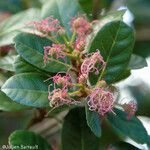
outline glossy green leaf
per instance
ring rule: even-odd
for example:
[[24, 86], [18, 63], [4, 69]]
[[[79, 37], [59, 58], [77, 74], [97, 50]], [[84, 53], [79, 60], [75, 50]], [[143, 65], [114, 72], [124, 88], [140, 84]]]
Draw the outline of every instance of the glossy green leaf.
[[16, 102], [29, 106], [38, 107], [47, 107], [49, 102], [48, 99], [48, 83], [43, 81], [47, 80], [46, 79], [43, 75], [36, 73], [22, 73], [24, 74], [19, 74], [14, 76], [7, 80], [3, 86], [2, 87], [2, 91], [9, 97]]
[[104, 16], [102, 17], [98, 23], [95, 28], [96, 28], [96, 32], [100, 32], [99, 31], [102, 27], [108, 23], [112, 22], [113, 21], [122, 21], [123, 19], [123, 15], [125, 14], [126, 10], [116, 10], [118, 11], [113, 11], [108, 13]]
[[16, 111], [21, 110], [27, 108], [26, 106], [20, 104], [13, 101], [8, 97], [1, 91], [0, 92], [0, 110], [5, 111]]
[[51, 41], [45, 38], [42, 38], [32, 34], [24, 33], [22, 33], [17, 36], [16, 35], [15, 41], [15, 45], [16, 49], [20, 56], [24, 59], [29, 63], [38, 68], [42, 70], [55, 73], [61, 71], [65, 71], [71, 68], [71, 65], [65, 63], [64, 60], [58, 60], [54, 58], [51, 57], [51, 60], [47, 62], [46, 67], [44, 64], [44, 46], [48, 46], [51, 45]]
[[136, 147], [128, 143], [124, 142], [117, 142], [119, 143], [112, 144], [108, 147], [111, 149], [120, 150], [141, 150]]
[[13, 64], [16, 57], [17, 56], [11, 55], [13, 56], [9, 55], [1, 58], [0, 59], [0, 68], [6, 70], [10, 71], [14, 71]]
[[51, 1], [46, 1], [42, 9], [41, 14], [42, 12], [42, 17], [45, 18], [51, 16], [55, 16], [53, 17], [59, 19], [61, 23], [65, 28], [66, 29], [67, 29], [69, 33], [70, 31], [70, 27], [69, 23], [72, 17], [75, 17], [80, 11], [81, 13], [81, 10], [80, 5], [79, 5], [77, 0], [49, 0]]
[[101, 126], [100, 115], [99, 117], [98, 113], [90, 111], [88, 107], [88, 106], [85, 107], [86, 113], [86, 117], [87, 123], [93, 133], [98, 137], [102, 136], [101, 135]]
[[146, 131], [146, 130], [143, 125], [138, 118], [135, 117], [135, 116], [130, 119], [132, 120], [128, 120], [127, 118], [127, 114], [124, 112], [120, 110], [116, 109], [115, 108], [115, 113], [117, 114], [109, 113], [107, 117], [109, 121], [115, 130], [118, 131], [118, 132], [126, 137], [128, 137], [132, 139], [136, 142], [142, 144], [147, 143], [148, 139], [148, 135]]
[[95, 79], [96, 82], [104, 78], [108, 84], [113, 83], [117, 80], [117, 78], [127, 70], [127, 67], [131, 56], [134, 43], [134, 33], [132, 29], [133, 28], [131, 28], [121, 21], [115, 21], [108, 23], [102, 27], [95, 37], [91, 45], [89, 52], [92, 52], [96, 50], [97, 49], [99, 49], [101, 54], [103, 57], [106, 63], [106, 67]]
[[142, 57], [134, 54], [132, 54], [128, 67], [130, 69], [140, 69], [144, 67], [147, 67], [148, 65], [145, 58]]
[[98, 33], [101, 29], [102, 27], [108, 23], [112, 22], [113, 21], [122, 21], [123, 19], [123, 15], [125, 14], [126, 10], [116, 10], [118, 11], [113, 11], [108, 13], [101, 18], [100, 19], [94, 27], [94, 33], [92, 33], [89, 37], [88, 46], [87, 44], [87, 49], [90, 49], [91, 44], [93, 41], [93, 40]]
[[15, 43], [13, 42], [13, 38], [21, 31], [25, 31], [26, 30], [25, 28], [29, 22], [36, 20], [40, 17], [40, 10], [36, 9], [28, 9], [28, 10], [18, 13], [9, 18], [0, 24], [0, 46], [2, 46], [11, 44]]
[[65, 118], [62, 131], [62, 149], [65, 150], [98, 150], [99, 140], [91, 131], [89, 127], [87, 126], [85, 114], [85, 110], [81, 108], [75, 108], [74, 110], [73, 108]]
[[127, 78], [131, 75], [131, 71], [128, 69], [126, 70], [121, 74], [114, 80], [114, 83], [119, 82], [126, 79]]
[[15, 60], [13, 65], [14, 67], [15, 72], [18, 73], [34, 72], [38, 72], [37, 71], [36, 67], [33, 66], [27, 62], [22, 58], [19, 56], [17, 56]]
[[49, 143], [43, 138], [41, 136], [30, 131], [20, 130], [14, 132], [10, 135], [9, 140], [9, 144], [12, 148], [13, 146], [12, 150], [20, 150], [22, 149], [27, 150], [32, 149], [47, 150], [52, 150], [52, 149]]

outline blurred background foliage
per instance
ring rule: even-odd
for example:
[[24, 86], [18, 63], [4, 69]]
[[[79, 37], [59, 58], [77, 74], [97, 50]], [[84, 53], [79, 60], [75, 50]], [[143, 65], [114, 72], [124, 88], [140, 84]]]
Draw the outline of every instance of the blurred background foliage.
[[[124, 21], [128, 23], [135, 28], [136, 32], [136, 39], [134, 49], [134, 53], [146, 59], [148, 64], [148, 66], [142, 69], [134, 70], [131, 72], [131, 76], [120, 84], [121, 83], [117, 84], [121, 92], [120, 99], [123, 99], [124, 97], [137, 99], [138, 104], [138, 108], [139, 108], [137, 113], [139, 116], [143, 116], [148, 119], [141, 119], [146, 126], [149, 134], [150, 134], [150, 77], [150, 65], [149, 67], [150, 61], [150, 0], [79, 0], [80, 3], [84, 11], [88, 14], [89, 18], [96, 18], [100, 15], [104, 15], [108, 12], [113, 10], [125, 8], [127, 9], [127, 13], [125, 15]], [[17, 129], [22, 129], [29, 128], [41, 134], [51, 140], [55, 143], [55, 139], [58, 138], [57, 134], [59, 134], [59, 130], [61, 126], [61, 120], [65, 114], [61, 113], [57, 116], [57, 119], [52, 117], [53, 120], [47, 119], [42, 120], [38, 125], [30, 126], [33, 118], [39, 118], [38, 113], [34, 110], [23, 110], [25, 111], [6, 112], [0, 111], [0, 145], [6, 143], [8, 137], [11, 132]], [[5, 20], [9, 19], [13, 15], [30, 8], [36, 8], [41, 9], [43, 4], [50, 0], [0, 0], [0, 25]], [[3, 44], [0, 48], [0, 87], [7, 79], [14, 74], [12, 64], [13, 60], [12, 56], [16, 53], [12, 45]], [[0, 104], [5, 96], [0, 93]], [[3, 61], [5, 56], [6, 61]], [[2, 34], [0, 31], [0, 35]]]

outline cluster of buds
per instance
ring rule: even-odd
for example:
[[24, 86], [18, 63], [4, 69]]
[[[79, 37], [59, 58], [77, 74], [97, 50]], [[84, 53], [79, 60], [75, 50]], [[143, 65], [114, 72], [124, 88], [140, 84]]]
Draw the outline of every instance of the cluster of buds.
[[[50, 106], [55, 108], [62, 105], [79, 104], [84, 97], [89, 107], [89, 110], [97, 112], [101, 116], [105, 116], [108, 112], [112, 112], [115, 105], [115, 96], [113, 92], [106, 83], [106, 82], [102, 80], [95, 85], [95, 87], [90, 84], [89, 77], [90, 73], [94, 73], [94, 74], [98, 75], [103, 72], [106, 67], [106, 63], [101, 55], [99, 50], [89, 54], [86, 54], [87, 50], [86, 49], [86, 44], [88, 36], [93, 32], [93, 26], [95, 21], [91, 22], [88, 21], [85, 15], [79, 15], [71, 20], [70, 25], [72, 34], [72, 38], [68, 36], [66, 30], [60, 26], [60, 22], [52, 17], [49, 17], [41, 21], [37, 22], [32, 22], [32, 24], [35, 28], [37, 30], [43, 34], [43, 36], [47, 36], [51, 41], [52, 39], [53, 44], [44, 47], [44, 64], [46, 65], [47, 61], [51, 61], [56, 58], [59, 61], [64, 61], [66, 64], [66, 60], [70, 60], [73, 67], [68, 70], [72, 69], [71, 71], [67, 71], [67, 73], [61, 72], [58, 73], [54, 76], [48, 79], [53, 81], [53, 85], [54, 89], [51, 91], [49, 87], [49, 94], [48, 98], [50, 102]], [[136, 104], [132, 103], [122, 105], [124, 111], [128, 113], [128, 119], [130, 119], [135, 113], [137, 109]], [[75, 76], [68, 74], [73, 70]], [[60, 35], [60, 39], [55, 36], [55, 39], [53, 35]], [[78, 102], [73, 98], [78, 97]]]

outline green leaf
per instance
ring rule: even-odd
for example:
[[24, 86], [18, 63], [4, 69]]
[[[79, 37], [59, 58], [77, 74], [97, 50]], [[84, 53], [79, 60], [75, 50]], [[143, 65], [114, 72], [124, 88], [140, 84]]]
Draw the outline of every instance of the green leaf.
[[0, 110], [5, 111], [16, 111], [21, 110], [27, 108], [26, 106], [19, 104], [15, 102], [14, 102], [1, 91], [0, 92]]
[[16, 49], [20, 56], [24, 59], [29, 63], [38, 68], [42, 70], [55, 73], [58, 72], [62, 71], [66, 71], [71, 68], [71, 65], [64, 63], [63, 60], [58, 60], [54, 58], [51, 57], [51, 61], [48, 61], [46, 67], [44, 64], [44, 59], [43, 61], [44, 55], [44, 46], [48, 46], [51, 45], [51, 41], [45, 38], [42, 38], [32, 34], [24, 33], [22, 33], [15, 37], [15, 43]]
[[22, 73], [24, 74], [19, 74], [14, 76], [7, 80], [3, 86], [2, 87], [2, 91], [9, 97], [16, 102], [29, 106], [37, 107], [41, 108], [43, 107], [47, 107], [49, 102], [48, 99], [48, 83], [46, 83], [44, 82], [46, 78], [42, 75], [37, 73]]
[[99, 20], [94, 27], [94, 34], [93, 32], [90, 36], [89, 34], [89, 39], [87, 47], [87, 49], [90, 49], [91, 43], [92, 45], [93, 40], [98, 33], [101, 29], [102, 27], [108, 23], [112, 22], [113, 21], [122, 21], [123, 19], [123, 15], [125, 14], [126, 10], [116, 10], [118, 11], [113, 11], [108, 13]]
[[13, 14], [18, 12], [22, 10], [22, 8], [21, 8], [19, 0], [17, 1], [3, 0], [4, 1], [0, 1], [0, 11], [6, 13], [4, 12], [8, 13]]
[[147, 143], [148, 139], [148, 135], [143, 125], [140, 121], [139, 119], [134, 116], [129, 121], [127, 118], [127, 114], [124, 112], [120, 110], [116, 109], [115, 110], [116, 115], [112, 113], [109, 113], [107, 117], [109, 121], [115, 130], [119, 132], [119, 133], [132, 139], [136, 142], [142, 144]]
[[15, 60], [13, 65], [14, 67], [15, 72], [18, 73], [35, 72], [37, 72], [37, 71], [36, 67], [33, 66], [27, 62], [22, 58], [18, 55]]
[[145, 58], [142, 57], [134, 54], [132, 54], [128, 67], [130, 69], [140, 69], [144, 67], [147, 67], [148, 65]]
[[125, 70], [122, 74], [119, 74], [121, 75], [117, 77], [114, 81], [114, 83], [119, 82], [126, 79], [127, 78], [131, 75], [131, 71], [128, 69], [129, 70]]
[[13, 64], [16, 57], [15, 55], [7, 55], [7, 56], [0, 58], [0, 68], [6, 70], [10, 71], [14, 71]]
[[94, 39], [92, 43], [89, 51], [90, 53], [96, 50], [97, 49], [99, 49], [101, 54], [103, 57], [106, 63], [106, 68], [104, 69], [103, 70], [95, 80], [96, 82], [104, 78], [108, 84], [113, 83], [114, 83], [116, 79], [123, 74], [127, 68], [130, 59], [131, 53], [132, 55], [132, 50], [134, 43], [134, 33], [132, 29], [133, 28], [131, 28], [121, 21], [114, 21], [109, 23], [108, 23], [104, 26], [101, 29], [97, 34]]
[[148, 0], [143, 0], [145, 1], [141, 0], [131, 0], [133, 1], [129, 0], [126, 0], [125, 3], [134, 16], [134, 22], [138, 24], [142, 24], [146, 25], [145, 24], [149, 25], [150, 21], [150, 15], [149, 11], [150, 5], [150, 1]]
[[0, 24], [0, 46], [2, 46], [9, 45], [14, 43], [13, 40], [14, 37], [21, 31], [25, 31], [25, 28], [29, 22], [33, 21], [38, 19], [40, 15], [40, 11], [37, 9], [31, 8], [33, 9], [29, 9], [25, 11], [18, 13], [15, 15], [14, 15], [6, 20]]
[[11, 147], [15, 147], [11, 149], [14, 150], [20, 150], [22, 149], [27, 150], [32, 149], [47, 150], [52, 150], [52, 149], [49, 143], [43, 138], [39, 135], [29, 131], [21, 130], [19, 130], [14, 132], [10, 135], [9, 139], [9, 143]]
[[39, 0], [22, 0], [22, 7], [24, 7], [24, 9], [29, 8], [41, 8], [42, 2]]
[[73, 108], [65, 118], [62, 131], [62, 149], [65, 150], [98, 150], [99, 140], [91, 131], [89, 127], [87, 126], [85, 114], [85, 110], [81, 108], [75, 108], [74, 110]]
[[128, 143], [124, 142], [117, 142], [119, 143], [111, 144], [109, 148], [111, 149], [120, 150], [141, 150], [139, 149], [136, 147], [135, 147], [132, 145]]
[[6, 74], [0, 73], [0, 87], [4, 84], [7, 79], [8, 78], [4, 75]]
[[43, 18], [49, 17], [50, 16], [54, 16], [54, 18], [57, 18], [65, 28], [66, 29], [67, 29], [69, 33], [70, 31], [70, 27], [69, 23], [72, 17], [75, 17], [80, 11], [81, 13], [81, 10], [80, 5], [79, 5], [77, 0], [49, 0], [51, 1], [46, 1], [42, 9], [41, 13]]
[[144, 41], [142, 40], [138, 41], [140, 40], [137, 41], [136, 39], [133, 51], [134, 53], [145, 58], [149, 57], [150, 55], [150, 49], [149, 51], [150, 47], [150, 42], [149, 41], [145, 41], [144, 39]]
[[97, 137], [101, 137], [101, 126], [100, 115], [99, 117], [98, 113], [90, 111], [88, 107], [88, 106], [85, 107], [86, 113], [86, 117], [87, 123], [91, 130]]
[[93, 1], [91, 0], [86, 1], [88, 0], [78, 0], [82, 8], [88, 17], [89, 18], [93, 19], [92, 18], [93, 5]]
[[97, 24], [95, 28], [97, 29], [97, 32], [99, 32], [99, 31], [102, 27], [108, 23], [109, 23], [113, 21], [122, 21], [123, 19], [123, 15], [125, 14], [126, 10], [116, 10], [118, 11], [113, 11], [108, 13], [100, 19], [99, 23]]

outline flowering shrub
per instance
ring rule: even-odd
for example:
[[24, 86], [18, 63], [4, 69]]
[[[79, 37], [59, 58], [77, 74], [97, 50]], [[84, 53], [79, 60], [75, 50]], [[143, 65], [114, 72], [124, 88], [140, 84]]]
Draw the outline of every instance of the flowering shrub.
[[[6, 81], [1, 90], [11, 99], [23, 109], [34, 108], [40, 110], [44, 110], [44, 117], [48, 117], [57, 110], [61, 111], [68, 110], [68, 113], [64, 120], [62, 131], [62, 142], [61, 146], [63, 150], [96, 150], [100, 149], [109, 150], [119, 150], [116, 143], [102, 142], [107, 137], [103, 131], [103, 126], [112, 132], [115, 132], [115, 142], [123, 143], [123, 147], [135, 147], [124, 142], [126, 136], [140, 144], [148, 144], [148, 135], [144, 127], [140, 121], [135, 115], [138, 108], [136, 101], [128, 99], [128, 102], [122, 103], [118, 100], [119, 91], [116, 86], [115, 83], [127, 78], [130, 74], [130, 70], [128, 66], [131, 57], [134, 44], [134, 33], [133, 29], [123, 22], [122, 17], [126, 11], [119, 11], [113, 12], [100, 19], [89, 21], [88, 17], [81, 9], [77, 1], [73, 0], [70, 2], [70, 9], [66, 8], [67, 2], [54, 2], [50, 4], [50, 8], [54, 10], [47, 13], [39, 20], [26, 23], [26, 32], [21, 32], [14, 37], [15, 48], [19, 56], [16, 57], [13, 67], [16, 74]], [[11, 135], [9, 143], [12, 145], [23, 144], [19, 141], [29, 145], [28, 137], [25, 141], [25, 135], [28, 136], [32, 144], [38, 144], [44, 141], [45, 147], [41, 145], [40, 150], [55, 149], [55, 145], [50, 146], [44, 139], [34, 134], [27, 131], [17, 131]], [[58, 11], [55, 15], [56, 10], [53, 6], [58, 5]], [[101, 144], [99, 148], [99, 140]]]

